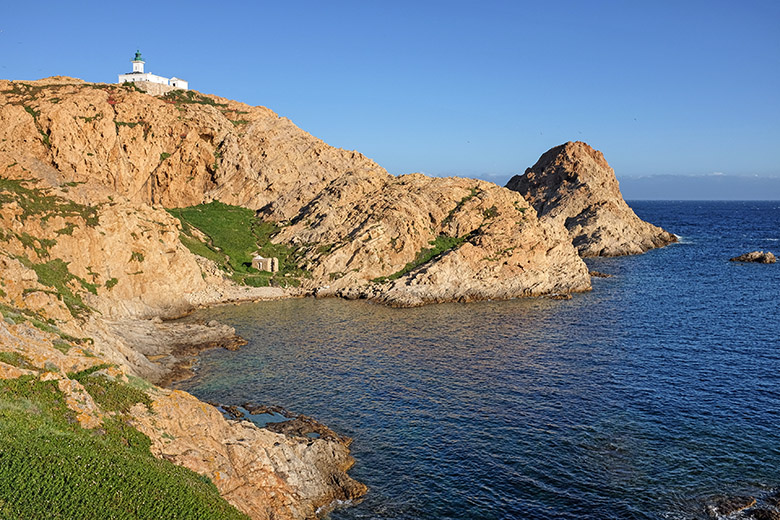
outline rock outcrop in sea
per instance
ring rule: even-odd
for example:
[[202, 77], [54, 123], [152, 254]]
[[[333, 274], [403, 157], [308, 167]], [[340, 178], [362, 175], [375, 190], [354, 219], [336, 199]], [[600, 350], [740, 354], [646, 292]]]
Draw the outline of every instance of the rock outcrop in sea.
[[776, 262], [776, 258], [774, 254], [770, 252], [758, 251], [754, 251], [735, 257], [731, 258], [730, 261], [735, 262], [758, 263], [768, 264]]
[[643, 253], [650, 249], [667, 245], [677, 241], [676, 236], [639, 218], [623, 199], [614, 172], [601, 153], [583, 142], [569, 142], [553, 148], [542, 155], [538, 161], [523, 174], [512, 177], [505, 187], [522, 194], [535, 209], [541, 222], [554, 222], [565, 227], [580, 255], [584, 257], [603, 256], [617, 256]]

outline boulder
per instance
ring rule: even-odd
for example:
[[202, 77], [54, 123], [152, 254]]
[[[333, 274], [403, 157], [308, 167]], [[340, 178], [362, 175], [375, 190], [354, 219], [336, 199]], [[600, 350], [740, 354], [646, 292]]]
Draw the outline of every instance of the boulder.
[[730, 261], [735, 262], [742, 262], [759, 263], [768, 264], [776, 262], [776, 258], [774, 254], [770, 252], [758, 251], [754, 251], [735, 257], [731, 258]]

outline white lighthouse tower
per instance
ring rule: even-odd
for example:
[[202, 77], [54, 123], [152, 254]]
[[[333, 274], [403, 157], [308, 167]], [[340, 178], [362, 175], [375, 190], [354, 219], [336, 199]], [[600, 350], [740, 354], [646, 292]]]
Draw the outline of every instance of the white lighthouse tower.
[[132, 60], [133, 68], [133, 73], [139, 73], [144, 74], [144, 62], [142, 58], [139, 50], [137, 50], [134, 59]]

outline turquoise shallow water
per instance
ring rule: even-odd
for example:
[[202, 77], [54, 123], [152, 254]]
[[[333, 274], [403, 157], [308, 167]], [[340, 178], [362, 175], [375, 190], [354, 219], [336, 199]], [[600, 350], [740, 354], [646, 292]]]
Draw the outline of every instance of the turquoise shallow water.
[[215, 350], [202, 353], [196, 377], [177, 386], [205, 399], [228, 403], [254, 402], [277, 405], [315, 417], [354, 439], [353, 454], [358, 462], [351, 474], [371, 487], [363, 502], [332, 512], [331, 519], [543, 519], [705, 518], [704, 503], [712, 495], [749, 493], [759, 497], [780, 487], [780, 265], [730, 264], [729, 257], [760, 248], [780, 253], [780, 202], [638, 202], [631, 204], [640, 216], [684, 237], [682, 243], [636, 257], [590, 260], [590, 268], [616, 275], [608, 279], [594, 279], [594, 291], [563, 302], [544, 299], [437, 305], [414, 309], [392, 309], [363, 302], [303, 299], [214, 308], [188, 319], [218, 319], [233, 325], [251, 342], [238, 352]]

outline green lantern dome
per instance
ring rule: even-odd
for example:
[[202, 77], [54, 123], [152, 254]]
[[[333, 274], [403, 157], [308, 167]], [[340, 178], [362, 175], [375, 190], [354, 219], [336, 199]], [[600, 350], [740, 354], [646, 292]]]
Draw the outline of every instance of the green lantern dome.
[[139, 50], [137, 50], [134, 58], [132, 61], [143, 61], [141, 54]]

